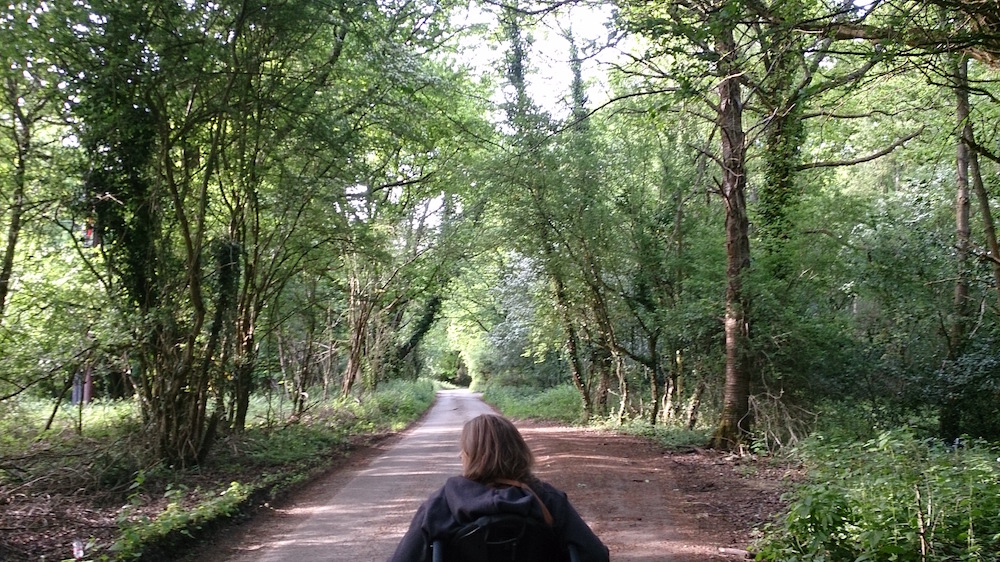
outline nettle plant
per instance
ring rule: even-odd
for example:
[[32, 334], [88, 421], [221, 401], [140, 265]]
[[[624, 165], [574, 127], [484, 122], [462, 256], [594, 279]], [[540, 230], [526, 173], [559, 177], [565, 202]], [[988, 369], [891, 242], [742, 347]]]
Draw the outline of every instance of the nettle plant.
[[1000, 459], [997, 448], [980, 441], [948, 446], [933, 440], [920, 440], [907, 430], [888, 431], [865, 443], [832, 442], [816, 436], [799, 449], [810, 471], [810, 480], [793, 493], [793, 499], [783, 519], [768, 528], [759, 546], [758, 560], [804, 561], [853, 560], [934, 562], [959, 560], [980, 561], [994, 560], [1000, 548]]

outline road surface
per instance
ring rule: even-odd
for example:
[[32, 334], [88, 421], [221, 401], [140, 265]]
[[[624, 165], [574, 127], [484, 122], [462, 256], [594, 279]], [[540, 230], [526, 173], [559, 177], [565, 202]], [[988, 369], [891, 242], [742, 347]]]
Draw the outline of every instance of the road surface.
[[[524, 421], [517, 424], [536, 457], [535, 475], [566, 492], [577, 510], [610, 550], [613, 562], [732, 562], [733, 556], [720, 554], [719, 547], [746, 545], [747, 509], [737, 509], [741, 497], [756, 510], [762, 493], [747, 487], [742, 478], [717, 455], [686, 453], [672, 454], [647, 440], [600, 430]], [[350, 466], [334, 471], [294, 494], [294, 501], [232, 529], [180, 559], [186, 562], [385, 562], [391, 555], [420, 503], [449, 477], [460, 472], [458, 437], [465, 420], [493, 410], [471, 392], [457, 390], [440, 392], [434, 405], [421, 422], [392, 440], [360, 455]], [[683, 483], [676, 479], [675, 469], [693, 464], [693, 469], [685, 472]]]
[[480, 414], [494, 411], [474, 394], [463, 390], [440, 391], [435, 403], [420, 424], [409, 430], [385, 453], [359, 472], [341, 488], [324, 493], [320, 490], [310, 502], [287, 509], [283, 524], [275, 526], [275, 535], [257, 537], [240, 552], [226, 559], [227, 562], [283, 562], [334, 561], [384, 561], [391, 555], [420, 503], [450, 477], [460, 473], [458, 438], [464, 422]]

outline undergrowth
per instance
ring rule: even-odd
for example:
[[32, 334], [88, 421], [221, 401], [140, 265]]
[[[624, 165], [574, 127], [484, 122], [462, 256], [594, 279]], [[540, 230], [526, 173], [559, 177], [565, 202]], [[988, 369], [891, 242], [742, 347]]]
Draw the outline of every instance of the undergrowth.
[[[169, 552], [215, 522], [238, 513], [254, 502], [265, 501], [308, 479], [331, 464], [331, 459], [346, 454], [354, 440], [401, 429], [424, 413], [434, 399], [435, 385], [428, 380], [385, 383], [376, 393], [311, 403], [303, 415], [296, 417], [275, 408], [274, 400], [259, 396], [254, 399], [245, 432], [222, 435], [203, 464], [185, 469], [164, 466], [143, 452], [143, 432], [133, 402], [104, 402], [59, 410], [49, 431], [41, 431], [52, 410], [51, 403], [27, 400], [6, 403], [0, 425], [0, 495], [28, 499], [42, 493], [49, 505], [85, 500], [88, 508], [106, 509], [118, 526], [117, 536], [78, 537], [88, 560], [140, 560], [150, 552]], [[49, 558], [59, 559], [70, 550], [69, 544]], [[27, 503], [20, 512], [32, 511]], [[17, 524], [31, 524], [22, 517]]]
[[647, 419], [633, 419], [620, 424], [616, 422], [605, 422], [602, 427], [628, 434], [635, 435], [649, 439], [668, 449], [680, 449], [694, 447], [702, 447], [709, 441], [710, 431], [706, 429], [698, 429], [690, 430], [684, 427], [678, 427], [674, 425], [661, 423], [656, 425], [650, 425]]
[[[483, 389], [484, 400], [493, 405], [507, 417], [526, 419], [544, 419], [567, 423], [583, 423], [583, 409], [579, 393], [576, 388], [569, 384], [545, 389], [491, 385]], [[709, 431], [702, 429], [690, 430], [669, 424], [650, 425], [647, 419], [629, 419], [623, 422], [618, 422], [618, 416], [612, 416], [606, 419], [593, 418], [586, 423], [590, 426], [643, 437], [653, 440], [665, 447], [674, 449], [683, 447], [702, 446], [708, 441]]]
[[483, 399], [497, 408], [507, 417], [526, 419], [547, 419], [570, 423], [581, 422], [583, 411], [579, 393], [572, 385], [566, 384], [546, 389], [490, 385], [483, 389]]
[[[139, 558], [147, 544], [162, 540], [170, 540], [174, 534], [190, 535], [190, 530], [219, 517], [227, 517], [238, 511], [252, 494], [263, 492], [272, 496], [283, 489], [308, 479], [311, 473], [328, 465], [331, 453], [344, 455], [351, 437], [401, 429], [421, 415], [434, 402], [435, 384], [426, 380], [413, 381], [396, 381], [383, 385], [377, 392], [356, 398], [349, 397], [314, 406], [296, 423], [275, 429], [258, 428], [239, 438], [235, 455], [224, 448], [216, 462], [228, 463], [229, 469], [222, 473], [242, 475], [244, 481], [219, 482], [220, 491], [208, 494], [168, 485], [165, 496], [169, 501], [166, 508], [155, 518], [124, 521], [122, 537], [112, 548], [120, 559]], [[194, 506], [182, 510], [185, 503]], [[257, 469], [248, 473], [250, 467]]]
[[831, 440], [815, 435], [796, 450], [808, 469], [809, 480], [791, 494], [789, 508], [781, 520], [765, 529], [756, 559], [789, 562], [854, 561], [942, 562], [947, 561], [995, 561], [1000, 550], [1000, 460], [997, 448], [981, 442], [965, 443], [958, 447], [945, 446], [939, 442], [919, 439], [906, 430], [893, 430], [866, 441]]

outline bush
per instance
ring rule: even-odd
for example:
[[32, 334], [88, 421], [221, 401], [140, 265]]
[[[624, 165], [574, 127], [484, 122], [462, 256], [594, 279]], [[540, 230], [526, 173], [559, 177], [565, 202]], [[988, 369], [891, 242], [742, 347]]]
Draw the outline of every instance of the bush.
[[583, 413], [579, 392], [571, 385], [566, 384], [546, 389], [492, 385], [483, 390], [484, 400], [498, 408], [505, 416], [513, 418], [534, 418], [549, 419], [572, 423], [581, 421]]
[[757, 560], [806, 561], [896, 561], [932, 562], [949, 560], [978, 561], [994, 560], [1000, 548], [1000, 463], [997, 459], [997, 450], [984, 443], [974, 443], [958, 448], [949, 448], [935, 441], [919, 440], [906, 430], [887, 431], [866, 442], [831, 442], [815, 436], [798, 450], [810, 471], [810, 482], [798, 488], [783, 520], [765, 530]]

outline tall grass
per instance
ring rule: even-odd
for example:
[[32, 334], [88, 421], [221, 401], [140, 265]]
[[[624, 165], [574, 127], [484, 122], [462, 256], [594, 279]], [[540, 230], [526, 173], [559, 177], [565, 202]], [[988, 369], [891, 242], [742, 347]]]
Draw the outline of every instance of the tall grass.
[[579, 393], [572, 385], [567, 384], [545, 389], [489, 385], [483, 391], [483, 398], [502, 412], [505, 416], [513, 418], [540, 418], [572, 423], [581, 422], [583, 415], [582, 404]]
[[[134, 429], [133, 422], [138, 419], [138, 405], [132, 400], [97, 400], [82, 406], [63, 401], [56, 411], [54, 400], [28, 396], [19, 396], [0, 403], [0, 443], [12, 447], [25, 445], [35, 440], [53, 436], [78, 433], [88, 437], [99, 438], [120, 433], [123, 425], [130, 431]], [[52, 422], [47, 432], [45, 428], [51, 418]]]
[[[544, 419], [568, 423], [583, 423], [583, 408], [579, 393], [570, 383], [546, 389], [492, 385], [487, 386], [483, 391], [484, 400], [493, 405], [507, 417], [527, 419]], [[661, 445], [670, 448], [701, 446], [707, 443], [710, 431], [706, 429], [689, 430], [676, 426], [660, 424], [653, 426], [644, 419], [631, 419], [619, 424], [617, 416], [611, 416], [606, 419], [592, 419], [586, 421], [590, 426], [640, 436], [655, 441]]]
[[917, 438], [905, 430], [887, 431], [868, 441], [833, 441], [814, 436], [797, 450], [809, 470], [810, 480], [796, 491], [786, 514], [778, 523], [767, 528], [757, 559], [787, 562], [858, 561], [938, 562], [951, 561], [996, 561], [1000, 551], [1000, 460], [997, 448], [984, 443], [972, 443], [956, 448]]

